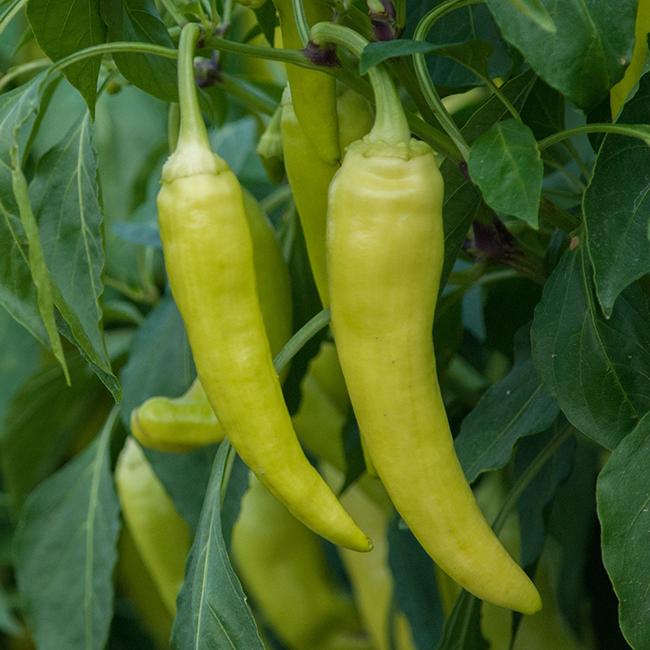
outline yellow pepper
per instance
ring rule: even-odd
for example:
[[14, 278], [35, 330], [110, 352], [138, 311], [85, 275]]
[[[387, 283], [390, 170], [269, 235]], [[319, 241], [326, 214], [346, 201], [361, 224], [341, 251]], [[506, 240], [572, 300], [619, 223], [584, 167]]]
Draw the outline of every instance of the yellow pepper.
[[[540, 596], [531, 581], [503, 547], [481, 513], [455, 453], [454, 445], [438, 383], [432, 337], [432, 327], [444, 256], [442, 212], [444, 185], [433, 151], [427, 144], [412, 139], [393, 81], [382, 68], [372, 68], [370, 77], [376, 96], [376, 120], [368, 136], [350, 146], [330, 189], [327, 234], [329, 288], [332, 326], [341, 365], [357, 420], [374, 466], [398, 512], [432, 559], [459, 584], [480, 598], [527, 614], [541, 608]], [[358, 35], [337, 25], [318, 25], [312, 31], [312, 38], [344, 42]]]
[[225, 428], [228, 438], [243, 460], [268, 488], [303, 523], [333, 542], [361, 551], [370, 550], [371, 543], [346, 512], [332, 492], [304, 455], [294, 432], [274, 366], [260, 307], [254, 271], [252, 242], [241, 187], [226, 163], [212, 152], [198, 105], [192, 65], [194, 46], [199, 33], [198, 25], [188, 24], [183, 28], [179, 50], [179, 87], [181, 122], [178, 146], [163, 168], [162, 185], [157, 200], [161, 239], [171, 289], [185, 324], [200, 381], [218, 418]]

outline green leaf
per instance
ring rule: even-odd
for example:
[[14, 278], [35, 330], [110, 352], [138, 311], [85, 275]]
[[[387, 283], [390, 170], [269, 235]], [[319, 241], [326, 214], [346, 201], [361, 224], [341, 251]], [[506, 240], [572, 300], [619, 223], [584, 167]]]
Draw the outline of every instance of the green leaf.
[[373, 42], [369, 43], [364, 49], [359, 60], [359, 73], [364, 76], [371, 67], [375, 66], [388, 59], [411, 55], [418, 53], [428, 53], [436, 49], [436, 45], [423, 41], [416, 41], [408, 39], [396, 39], [391, 41]]
[[469, 174], [479, 187], [487, 204], [496, 211], [524, 220], [537, 229], [543, 174], [543, 166], [533, 133], [528, 127], [513, 119], [498, 122], [487, 132], [479, 137], [472, 146], [468, 163]]
[[557, 573], [556, 588], [558, 604], [567, 621], [577, 630], [581, 629], [584, 598], [587, 587], [585, 576], [590, 555], [589, 549], [593, 542], [593, 527], [596, 520], [596, 508], [594, 493], [596, 476], [601, 466], [600, 450], [585, 439], [578, 437], [573, 469], [568, 479], [559, 489], [553, 503], [549, 523], [549, 535], [559, 542], [562, 549], [562, 559]]
[[36, 489], [27, 500], [16, 534], [14, 547], [18, 587], [25, 607], [25, 614], [36, 644], [40, 650], [83, 649], [102, 649], [106, 643], [113, 609], [113, 570], [117, 557], [116, 547], [119, 528], [119, 506], [111, 475], [110, 462], [111, 433], [117, 419], [117, 409], [113, 409], [99, 436], [86, 450]]
[[565, 104], [563, 95], [548, 85], [541, 78], [537, 78], [520, 112], [522, 120], [533, 132], [536, 139], [540, 140], [565, 128]]
[[513, 448], [521, 438], [542, 432], [549, 428], [560, 412], [555, 399], [544, 389], [535, 369], [531, 357], [529, 327], [525, 326], [517, 334], [515, 340], [515, 359], [513, 367], [507, 375], [488, 389], [475, 407], [463, 420], [460, 432], [455, 441], [457, 455], [469, 481], [473, 482], [483, 472], [500, 468], [506, 465], [511, 456]]
[[557, 32], [557, 28], [550, 14], [549, 14], [541, 0], [510, 0], [513, 6], [521, 13], [534, 22], [543, 30], [553, 34]]
[[102, 217], [99, 203], [96, 159], [92, 148], [90, 119], [87, 115], [71, 129], [61, 142], [49, 151], [39, 160], [34, 178], [30, 186], [30, 192], [37, 217], [47, 266], [56, 288], [55, 298], [56, 306], [68, 325], [70, 337], [115, 397], [119, 400], [119, 387], [111, 369], [101, 327], [102, 314], [99, 302], [103, 289], [101, 275], [104, 265], [104, 255], [102, 235]]
[[550, 32], [519, 9], [512, 0], [487, 0], [487, 5], [499, 26], [503, 37], [521, 51], [527, 62], [547, 83], [561, 92], [579, 107], [585, 109], [593, 108], [603, 99], [609, 90], [622, 76], [631, 56], [634, 37], [634, 28], [637, 0], [620, 0], [614, 3], [609, 0], [594, 0], [588, 4], [581, 0], [565, 0], [558, 2], [551, 0], [542, 0], [543, 7], [557, 28], [556, 32]]
[[409, 529], [400, 527], [400, 518], [397, 516], [392, 519], [388, 529], [388, 564], [394, 580], [394, 606], [405, 615], [410, 625], [416, 648], [436, 648], [441, 639], [444, 619], [440, 597], [437, 586], [436, 567]]
[[602, 533], [602, 546], [603, 560], [619, 600], [619, 618], [621, 630], [632, 647], [640, 649], [650, 647], [650, 601], [647, 596], [650, 583], [650, 508], [650, 485], [648, 481], [648, 467], [650, 463], [650, 415], [646, 415], [614, 451], [599, 476], [597, 486], [597, 504]]
[[22, 628], [12, 612], [12, 607], [6, 593], [2, 587], [0, 587], [0, 631], [7, 635], [14, 636], [20, 636], [22, 632]]
[[45, 365], [20, 386], [9, 403], [3, 428], [0, 437], [0, 461], [5, 489], [9, 492], [16, 506], [20, 506], [24, 498], [36, 485], [57, 468], [75, 440], [83, 441], [96, 432], [110, 407], [108, 395], [97, 378], [77, 354], [69, 354], [69, 366], [73, 387], [68, 387], [60, 369], [53, 361]]
[[259, 636], [255, 622], [238, 579], [232, 568], [227, 552], [222, 525], [222, 509], [221, 498], [226, 480], [226, 469], [231, 451], [228, 442], [223, 442], [216, 455], [199, 525], [188, 559], [185, 581], [178, 598], [178, 611], [172, 633], [172, 646], [181, 650], [188, 648], [200, 648], [204, 650], [220, 650], [227, 647], [263, 650], [264, 646]]
[[188, 523], [194, 531], [198, 528], [201, 510], [209, 481], [215, 454], [217, 448], [211, 445], [186, 453], [166, 453], [144, 448], [144, 452], [156, 475], [173, 501], [177, 511]]
[[148, 316], [143, 326], [138, 330], [128, 360], [121, 373], [124, 396], [122, 406], [122, 416], [124, 424], [128, 428], [132, 410], [150, 397], [158, 395], [177, 397], [187, 389], [195, 375], [189, 346], [181, 317], [171, 297], [165, 297]]
[[488, 63], [492, 51], [492, 47], [490, 44], [480, 40], [471, 40], [462, 43], [447, 45], [436, 48], [435, 53], [436, 55], [448, 57], [459, 63], [472, 72], [479, 78], [489, 78]]
[[489, 650], [489, 645], [483, 637], [481, 632], [480, 617], [480, 601], [468, 592], [463, 590], [457, 598], [450, 616], [446, 621], [442, 640], [437, 650]]
[[[445, 258], [440, 288], [444, 288], [448, 276], [451, 271], [471, 224], [486, 207], [479, 192], [461, 168], [447, 160], [440, 166], [445, 183], [445, 193], [443, 207], [445, 242]], [[470, 118], [461, 130], [467, 141], [472, 142], [496, 121], [503, 118], [508, 112], [499, 99], [491, 96]], [[524, 102], [536, 78], [529, 71], [504, 84], [502, 92], [517, 106]]]
[[[469, 41], [480, 40], [490, 45], [492, 51], [488, 64], [489, 74], [491, 78], [508, 76], [513, 67], [508, 46], [501, 36], [490, 13], [484, 5], [479, 4], [474, 6], [458, 7], [435, 22], [426, 40], [439, 46], [459, 45]], [[435, 85], [450, 88], [459, 88], [476, 85], [475, 75], [450, 58], [432, 56], [427, 58], [427, 66]], [[441, 4], [443, 0], [429, 0], [425, 2], [418, 0], [407, 0], [405, 36], [410, 36], [423, 15], [433, 7]]]
[[[488, 131], [498, 121], [511, 115], [498, 97], [492, 96], [470, 117], [462, 129], [463, 134], [468, 142], [472, 143], [482, 134]], [[538, 78], [528, 69], [523, 73], [515, 77], [502, 86], [500, 90], [511, 102], [517, 108], [523, 107]]]
[[[632, 282], [650, 271], [650, 243], [647, 237], [648, 224], [650, 219], [650, 147], [636, 139], [609, 134], [604, 137], [598, 153], [592, 177], [583, 199], [583, 210], [589, 254], [594, 268], [594, 280], [598, 297], [604, 311], [607, 315], [611, 314], [616, 299], [622, 290]], [[646, 74], [641, 80], [638, 92], [625, 106], [618, 123], [650, 123], [650, 74]]]
[[52, 352], [61, 365], [69, 383], [69, 374], [64, 353], [55, 318], [54, 291], [48, 268], [46, 264], [37, 222], [33, 212], [30, 200], [27, 181], [20, 166], [20, 160], [17, 143], [13, 143], [11, 150], [11, 167], [12, 187], [27, 244], [28, 262], [33, 282], [36, 287], [36, 299], [38, 310], [45, 327]]
[[[525, 567], [533, 565], [540, 557], [545, 543], [547, 507], [554, 498], [559, 487], [570, 474], [576, 445], [574, 437], [570, 437], [551, 457], [528, 485], [517, 502], [521, 534], [520, 564]], [[562, 416], [549, 431], [534, 437], [523, 440], [517, 451], [515, 462], [515, 474], [518, 478], [535, 459], [539, 453], [556, 433], [559, 428], [566, 426], [566, 421]]]
[[0, 96], [0, 304], [35, 337], [43, 344], [47, 345], [47, 336], [37, 305], [37, 295], [28, 260], [29, 255], [27, 239], [13, 192], [11, 150], [14, 145], [18, 144], [20, 154], [24, 157], [38, 122], [39, 110], [44, 110], [55, 84], [51, 78], [40, 74], [27, 84]]
[[598, 306], [592, 284], [592, 271], [584, 244], [579, 244], [575, 250], [566, 251], [546, 283], [541, 301], [536, 309], [531, 333], [533, 360], [545, 386], [556, 398], [567, 419], [579, 430], [600, 444], [613, 449], [650, 408], [650, 328], [650, 311], [647, 298], [641, 288], [634, 283], [620, 295], [609, 320], [603, 316]]
[[[72, 3], [59, 3], [48, 0], [29, 0], [27, 6], [27, 16], [39, 46], [51, 59], [55, 61], [84, 48], [103, 43], [106, 39], [106, 28], [100, 16], [99, 4], [98, 0], [78, 0]], [[71, 84], [77, 88], [93, 114], [97, 95], [97, 81], [101, 63], [100, 57], [91, 57], [66, 67], [64, 73]]]
[[469, 228], [484, 206], [480, 193], [458, 166], [447, 159], [441, 166], [441, 171], [445, 184], [445, 190], [443, 202], [444, 242], [445, 259], [440, 287], [443, 289], [467, 234]]
[[[151, 43], [168, 47], [175, 47], [165, 26], [157, 11], [154, 3], [150, 0], [100, 0], [101, 14], [108, 27], [108, 37], [110, 41], [127, 41]], [[178, 101], [176, 62], [147, 54], [114, 53], [114, 60], [120, 71], [130, 82], [150, 94], [163, 100], [173, 102]]]
[[0, 309], [0, 338], [2, 345], [0, 352], [0, 441], [3, 437], [4, 421], [6, 411], [14, 395], [21, 385], [35, 369], [39, 360], [39, 348], [36, 342], [25, 329], [20, 326], [4, 309]]

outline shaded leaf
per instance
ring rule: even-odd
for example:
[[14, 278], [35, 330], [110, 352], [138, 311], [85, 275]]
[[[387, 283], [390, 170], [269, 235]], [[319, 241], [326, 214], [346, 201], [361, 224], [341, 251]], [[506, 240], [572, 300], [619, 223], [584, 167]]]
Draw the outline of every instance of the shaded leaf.
[[487, 4], [505, 39], [520, 50], [531, 67], [550, 85], [557, 89], [583, 109], [593, 108], [622, 76], [631, 56], [637, 0], [622, 0], [613, 4], [610, 0], [595, 0], [587, 4], [582, 0], [564, 0], [560, 2], [542, 0], [543, 7], [557, 28], [556, 32], [548, 31], [537, 22], [520, 10], [512, 0], [487, 0]]
[[[170, 47], [174, 46], [165, 25], [157, 12], [154, 2], [150, 0], [100, 0], [102, 18], [108, 26], [108, 36], [110, 41], [127, 41], [149, 43]], [[156, 97], [171, 102], [178, 101], [176, 62], [147, 54], [115, 53], [113, 57], [119, 70], [130, 82]]]
[[647, 596], [650, 585], [650, 546], [649, 542], [650, 518], [650, 485], [647, 479], [647, 469], [650, 463], [650, 416], [645, 416], [634, 430], [614, 451], [599, 476], [597, 486], [597, 507], [602, 530], [602, 549], [604, 563], [619, 600], [619, 617], [621, 629], [631, 646], [638, 649], [650, 647], [650, 601]]
[[589, 554], [588, 550], [593, 538], [596, 521], [596, 505], [594, 499], [596, 476], [600, 468], [599, 450], [585, 439], [579, 438], [574, 460], [574, 467], [566, 482], [560, 487], [555, 498], [549, 520], [549, 533], [559, 542], [562, 549], [562, 557], [558, 572], [556, 592], [559, 606], [564, 616], [577, 633], [582, 629], [582, 605], [586, 589], [585, 576]]
[[476, 140], [472, 146], [468, 163], [469, 173], [480, 189], [486, 202], [496, 211], [524, 220], [537, 229], [543, 172], [543, 166], [533, 133], [528, 127], [513, 119], [509, 119], [495, 123], [492, 128]]
[[104, 265], [104, 253], [101, 229], [102, 219], [98, 193], [96, 159], [92, 148], [90, 119], [87, 113], [66, 135], [62, 141], [49, 151], [39, 160], [35, 175], [30, 187], [30, 193], [37, 217], [46, 263], [56, 289], [55, 298], [56, 306], [68, 325], [70, 337], [115, 397], [119, 400], [119, 388], [108, 358], [101, 326], [102, 313], [99, 303], [103, 290], [101, 275]]
[[199, 648], [206, 650], [220, 650], [225, 647], [255, 649], [263, 650], [264, 646], [259, 636], [255, 622], [238, 579], [232, 568], [227, 552], [222, 525], [222, 510], [221, 497], [226, 479], [226, 468], [231, 451], [228, 442], [223, 442], [215, 458], [200, 520], [188, 560], [185, 580], [178, 598], [178, 612], [172, 632], [172, 647], [182, 650], [190, 648]]
[[621, 294], [608, 320], [600, 312], [592, 285], [592, 272], [584, 245], [579, 245], [576, 249], [565, 252], [545, 286], [542, 299], [536, 309], [531, 334], [534, 363], [547, 389], [553, 393], [566, 417], [574, 426], [601, 445], [612, 448], [635, 427], [641, 416], [650, 410], [650, 334], [648, 327], [650, 312], [647, 298], [638, 285], [632, 285]]
[[435, 566], [408, 528], [399, 528], [400, 517], [394, 517], [388, 529], [388, 562], [394, 581], [394, 604], [398, 610], [404, 613], [410, 625], [415, 647], [419, 650], [437, 647], [442, 635], [444, 619], [440, 597], [438, 592]]
[[[48, 0], [30, 0], [27, 4], [27, 16], [39, 46], [51, 59], [55, 61], [84, 48], [103, 43], [106, 39], [106, 28], [101, 18], [98, 0], [76, 0], [71, 3], [52, 2]], [[71, 84], [77, 88], [93, 114], [97, 95], [97, 81], [101, 63], [100, 57], [90, 57], [65, 68], [64, 73]]]
[[537, 78], [520, 112], [522, 120], [533, 132], [537, 141], [561, 130], [565, 128], [565, 104], [563, 95], [547, 84], [541, 78]]
[[16, 534], [15, 549], [17, 582], [24, 604], [26, 617], [38, 648], [44, 650], [78, 649], [101, 650], [106, 643], [113, 609], [113, 570], [117, 557], [116, 548], [119, 529], [119, 506], [110, 471], [110, 439], [117, 415], [116, 408], [107, 421], [100, 435], [86, 450], [35, 490], [27, 500]]
[[[636, 139], [608, 134], [604, 138], [598, 153], [592, 177], [583, 199], [583, 210], [589, 254], [594, 268], [594, 279], [599, 300], [606, 314], [610, 315], [616, 299], [622, 290], [632, 282], [650, 271], [650, 242], [647, 235], [650, 218], [650, 146]], [[650, 74], [646, 74], [641, 80], [639, 89], [634, 98], [626, 104], [618, 123], [650, 123]]]
[[57, 467], [75, 440], [84, 440], [97, 431], [110, 408], [108, 396], [95, 376], [77, 354], [69, 354], [69, 365], [73, 386], [68, 387], [60, 369], [54, 362], [48, 363], [20, 386], [8, 407], [0, 442], [0, 464], [5, 488], [12, 497], [16, 506], [20, 506], [24, 497], [41, 481]]
[[535, 370], [531, 357], [529, 327], [525, 326], [517, 334], [515, 340], [515, 360], [511, 371], [502, 379], [488, 389], [475, 407], [464, 419], [459, 434], [455, 440], [456, 452], [469, 481], [473, 482], [482, 472], [501, 468], [509, 461], [513, 448], [520, 438], [545, 431], [557, 417], [559, 409], [554, 399], [543, 386]]
[[[574, 437], [570, 437], [551, 457], [528, 485], [517, 502], [521, 533], [521, 541], [520, 562], [523, 567], [531, 566], [538, 560], [543, 550], [546, 534], [546, 523], [547, 507], [554, 498], [559, 487], [567, 478], [571, 470], [576, 443]], [[515, 461], [515, 475], [520, 476], [561, 427], [567, 426], [565, 418], [561, 418], [551, 430], [535, 437], [524, 440], [518, 448]]]
[[216, 447], [211, 445], [186, 453], [169, 453], [143, 448], [145, 454], [156, 475], [173, 501], [177, 511], [188, 523], [193, 530], [197, 530], [204, 498], [210, 477], [215, 454]]
[[11, 636], [18, 636], [22, 634], [22, 629], [18, 621], [12, 611], [12, 607], [5, 591], [0, 586], [0, 631]]
[[436, 48], [435, 54], [453, 59], [475, 74], [478, 78], [484, 78], [489, 77], [488, 67], [488, 63], [492, 50], [490, 44], [480, 40], [473, 40], [462, 43], [447, 45]]
[[181, 317], [171, 297], [164, 297], [150, 313], [134, 339], [128, 361], [121, 373], [124, 396], [122, 407], [122, 418], [128, 429], [131, 411], [150, 397], [158, 395], [173, 397], [178, 397], [188, 388], [195, 375], [191, 353]]
[[489, 650], [489, 645], [482, 635], [480, 621], [481, 602], [467, 591], [462, 590], [455, 603], [450, 616], [446, 621], [442, 640], [437, 650]]
[[[435, 22], [426, 39], [437, 46], [454, 46], [471, 41], [482, 41], [491, 47], [492, 53], [487, 63], [490, 78], [507, 76], [512, 67], [512, 63], [508, 46], [502, 38], [487, 7], [481, 4], [473, 6], [459, 7]], [[469, 71], [455, 61], [447, 57], [429, 56], [427, 60], [427, 66], [436, 86], [442, 86], [455, 89], [477, 84], [475, 74]], [[445, 0], [407, 0], [405, 36], [411, 36], [419, 20], [432, 8], [441, 4]]]
[[0, 352], [0, 441], [3, 437], [4, 421], [6, 411], [13, 397], [22, 384], [34, 371], [39, 361], [39, 348], [36, 342], [25, 329], [20, 326], [4, 309], [0, 309], [0, 338], [2, 345]]

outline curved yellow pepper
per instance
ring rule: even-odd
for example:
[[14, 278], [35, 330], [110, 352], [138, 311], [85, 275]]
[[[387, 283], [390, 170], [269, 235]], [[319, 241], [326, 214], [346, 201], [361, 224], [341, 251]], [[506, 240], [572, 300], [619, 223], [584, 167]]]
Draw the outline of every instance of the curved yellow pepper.
[[228, 438], [243, 460], [268, 488], [303, 523], [333, 542], [360, 551], [370, 550], [370, 543], [305, 456], [297, 440], [274, 367], [259, 303], [254, 270], [252, 241], [239, 182], [226, 163], [212, 152], [198, 105], [192, 67], [193, 50], [199, 31], [197, 25], [189, 24], [183, 28], [179, 50], [179, 85], [181, 124], [178, 146], [164, 166], [161, 187], [157, 200], [161, 239], [171, 289], [185, 324], [200, 381], [216, 414], [227, 432]]
[[364, 139], [351, 145], [330, 188], [327, 234], [330, 304], [333, 331], [343, 372], [359, 426], [377, 472], [397, 510], [432, 559], [460, 585], [482, 599], [525, 613], [533, 613], [541, 607], [540, 597], [532, 582], [506, 551], [483, 517], [457, 458], [437, 378], [432, 335], [432, 327], [444, 256], [442, 210], [444, 186], [432, 149], [425, 143], [412, 140], [396, 90], [387, 74], [375, 68], [372, 79], [377, 101], [376, 125]]

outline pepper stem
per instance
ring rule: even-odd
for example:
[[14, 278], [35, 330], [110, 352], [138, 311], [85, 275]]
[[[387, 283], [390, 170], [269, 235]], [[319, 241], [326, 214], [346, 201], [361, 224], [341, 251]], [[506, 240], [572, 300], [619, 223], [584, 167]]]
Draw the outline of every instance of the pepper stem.
[[[382, 64], [370, 68], [367, 73], [375, 96], [376, 111], [374, 124], [366, 139], [371, 142], [384, 142], [390, 144], [408, 143], [410, 137], [410, 129], [396, 88], [388, 72]], [[347, 27], [326, 22], [321, 22], [313, 26], [311, 30], [311, 39], [315, 44], [320, 45], [331, 43], [344, 47], [351, 51], [355, 56], [360, 57], [368, 42], [362, 35]]]
[[191, 146], [204, 146], [210, 150], [210, 145], [207, 130], [205, 126], [199, 105], [196, 87], [193, 62], [195, 46], [201, 31], [199, 25], [195, 23], [188, 23], [182, 28], [178, 50], [178, 85], [180, 109], [180, 128], [177, 146], [177, 150]]

